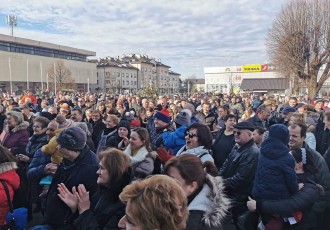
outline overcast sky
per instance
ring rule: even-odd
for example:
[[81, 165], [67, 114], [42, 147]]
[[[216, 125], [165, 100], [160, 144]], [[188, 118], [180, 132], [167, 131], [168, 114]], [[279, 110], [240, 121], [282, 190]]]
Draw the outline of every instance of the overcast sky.
[[136, 53], [146, 54], [160, 60], [165, 64], [170, 65], [172, 70], [181, 74], [183, 78], [193, 75], [204, 78], [203, 67], [220, 66], [231, 66], [238, 65], [264, 63], [268, 60], [265, 45], [265, 39], [267, 32], [285, 0], [239, 0], [235, 1], [229, 0], [105, 0], [58, 0], [54, 1], [32, 0], [2, 0], [0, 10], [0, 33], [10, 35], [10, 29], [5, 22], [5, 15], [9, 14], [18, 16], [18, 25], [14, 30], [14, 36], [43, 41], [95, 51], [98, 57], [110, 56], [115, 57], [123, 54]]

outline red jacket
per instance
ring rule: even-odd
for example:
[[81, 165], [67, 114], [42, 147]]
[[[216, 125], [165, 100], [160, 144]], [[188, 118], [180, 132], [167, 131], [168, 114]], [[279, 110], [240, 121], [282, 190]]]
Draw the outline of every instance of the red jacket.
[[[14, 194], [14, 190], [18, 189], [18, 188], [20, 184], [20, 179], [18, 174], [17, 174], [15, 169], [17, 168], [16, 163], [14, 162], [7, 162], [0, 164], [0, 179], [5, 181], [7, 185], [10, 195], [12, 201]], [[5, 190], [1, 183], [0, 184], [0, 226], [5, 224], [5, 219], [9, 211], [8, 201], [7, 198]]]

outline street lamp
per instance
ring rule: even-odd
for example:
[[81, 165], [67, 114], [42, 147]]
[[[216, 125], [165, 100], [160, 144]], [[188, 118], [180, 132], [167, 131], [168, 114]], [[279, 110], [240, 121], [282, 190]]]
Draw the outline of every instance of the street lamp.
[[6, 22], [11, 28], [11, 36], [13, 36], [13, 28], [17, 26], [17, 16], [15, 16], [7, 15], [6, 18]]

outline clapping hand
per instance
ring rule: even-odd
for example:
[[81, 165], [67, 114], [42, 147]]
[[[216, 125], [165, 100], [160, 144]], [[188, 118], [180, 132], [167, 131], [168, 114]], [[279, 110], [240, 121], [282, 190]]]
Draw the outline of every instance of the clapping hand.
[[79, 214], [83, 213], [84, 212], [90, 208], [90, 203], [89, 192], [88, 192], [83, 184], [80, 184], [78, 187], [78, 193], [76, 194], [78, 201], [78, 208]]
[[75, 187], [72, 188], [72, 194], [63, 183], [59, 183], [61, 184], [58, 184], [58, 188], [57, 188], [59, 193], [58, 195], [61, 200], [71, 209], [72, 213], [75, 213], [77, 209], [78, 205], [78, 201], [77, 192]]

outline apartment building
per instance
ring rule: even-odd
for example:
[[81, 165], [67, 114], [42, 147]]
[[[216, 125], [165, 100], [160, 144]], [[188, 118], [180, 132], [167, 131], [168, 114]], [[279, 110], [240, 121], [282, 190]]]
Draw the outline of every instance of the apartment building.
[[179, 80], [180, 74], [174, 72], [170, 70], [171, 67], [162, 63], [154, 58], [151, 58], [146, 55], [136, 54], [128, 54], [118, 58], [108, 57], [95, 61], [97, 64], [97, 84], [91, 87], [96, 91], [104, 90], [107, 92], [112, 88], [111, 92], [122, 93], [135, 93], [151, 84], [155, 85], [158, 89], [160, 93], [171, 93], [179, 91]]

